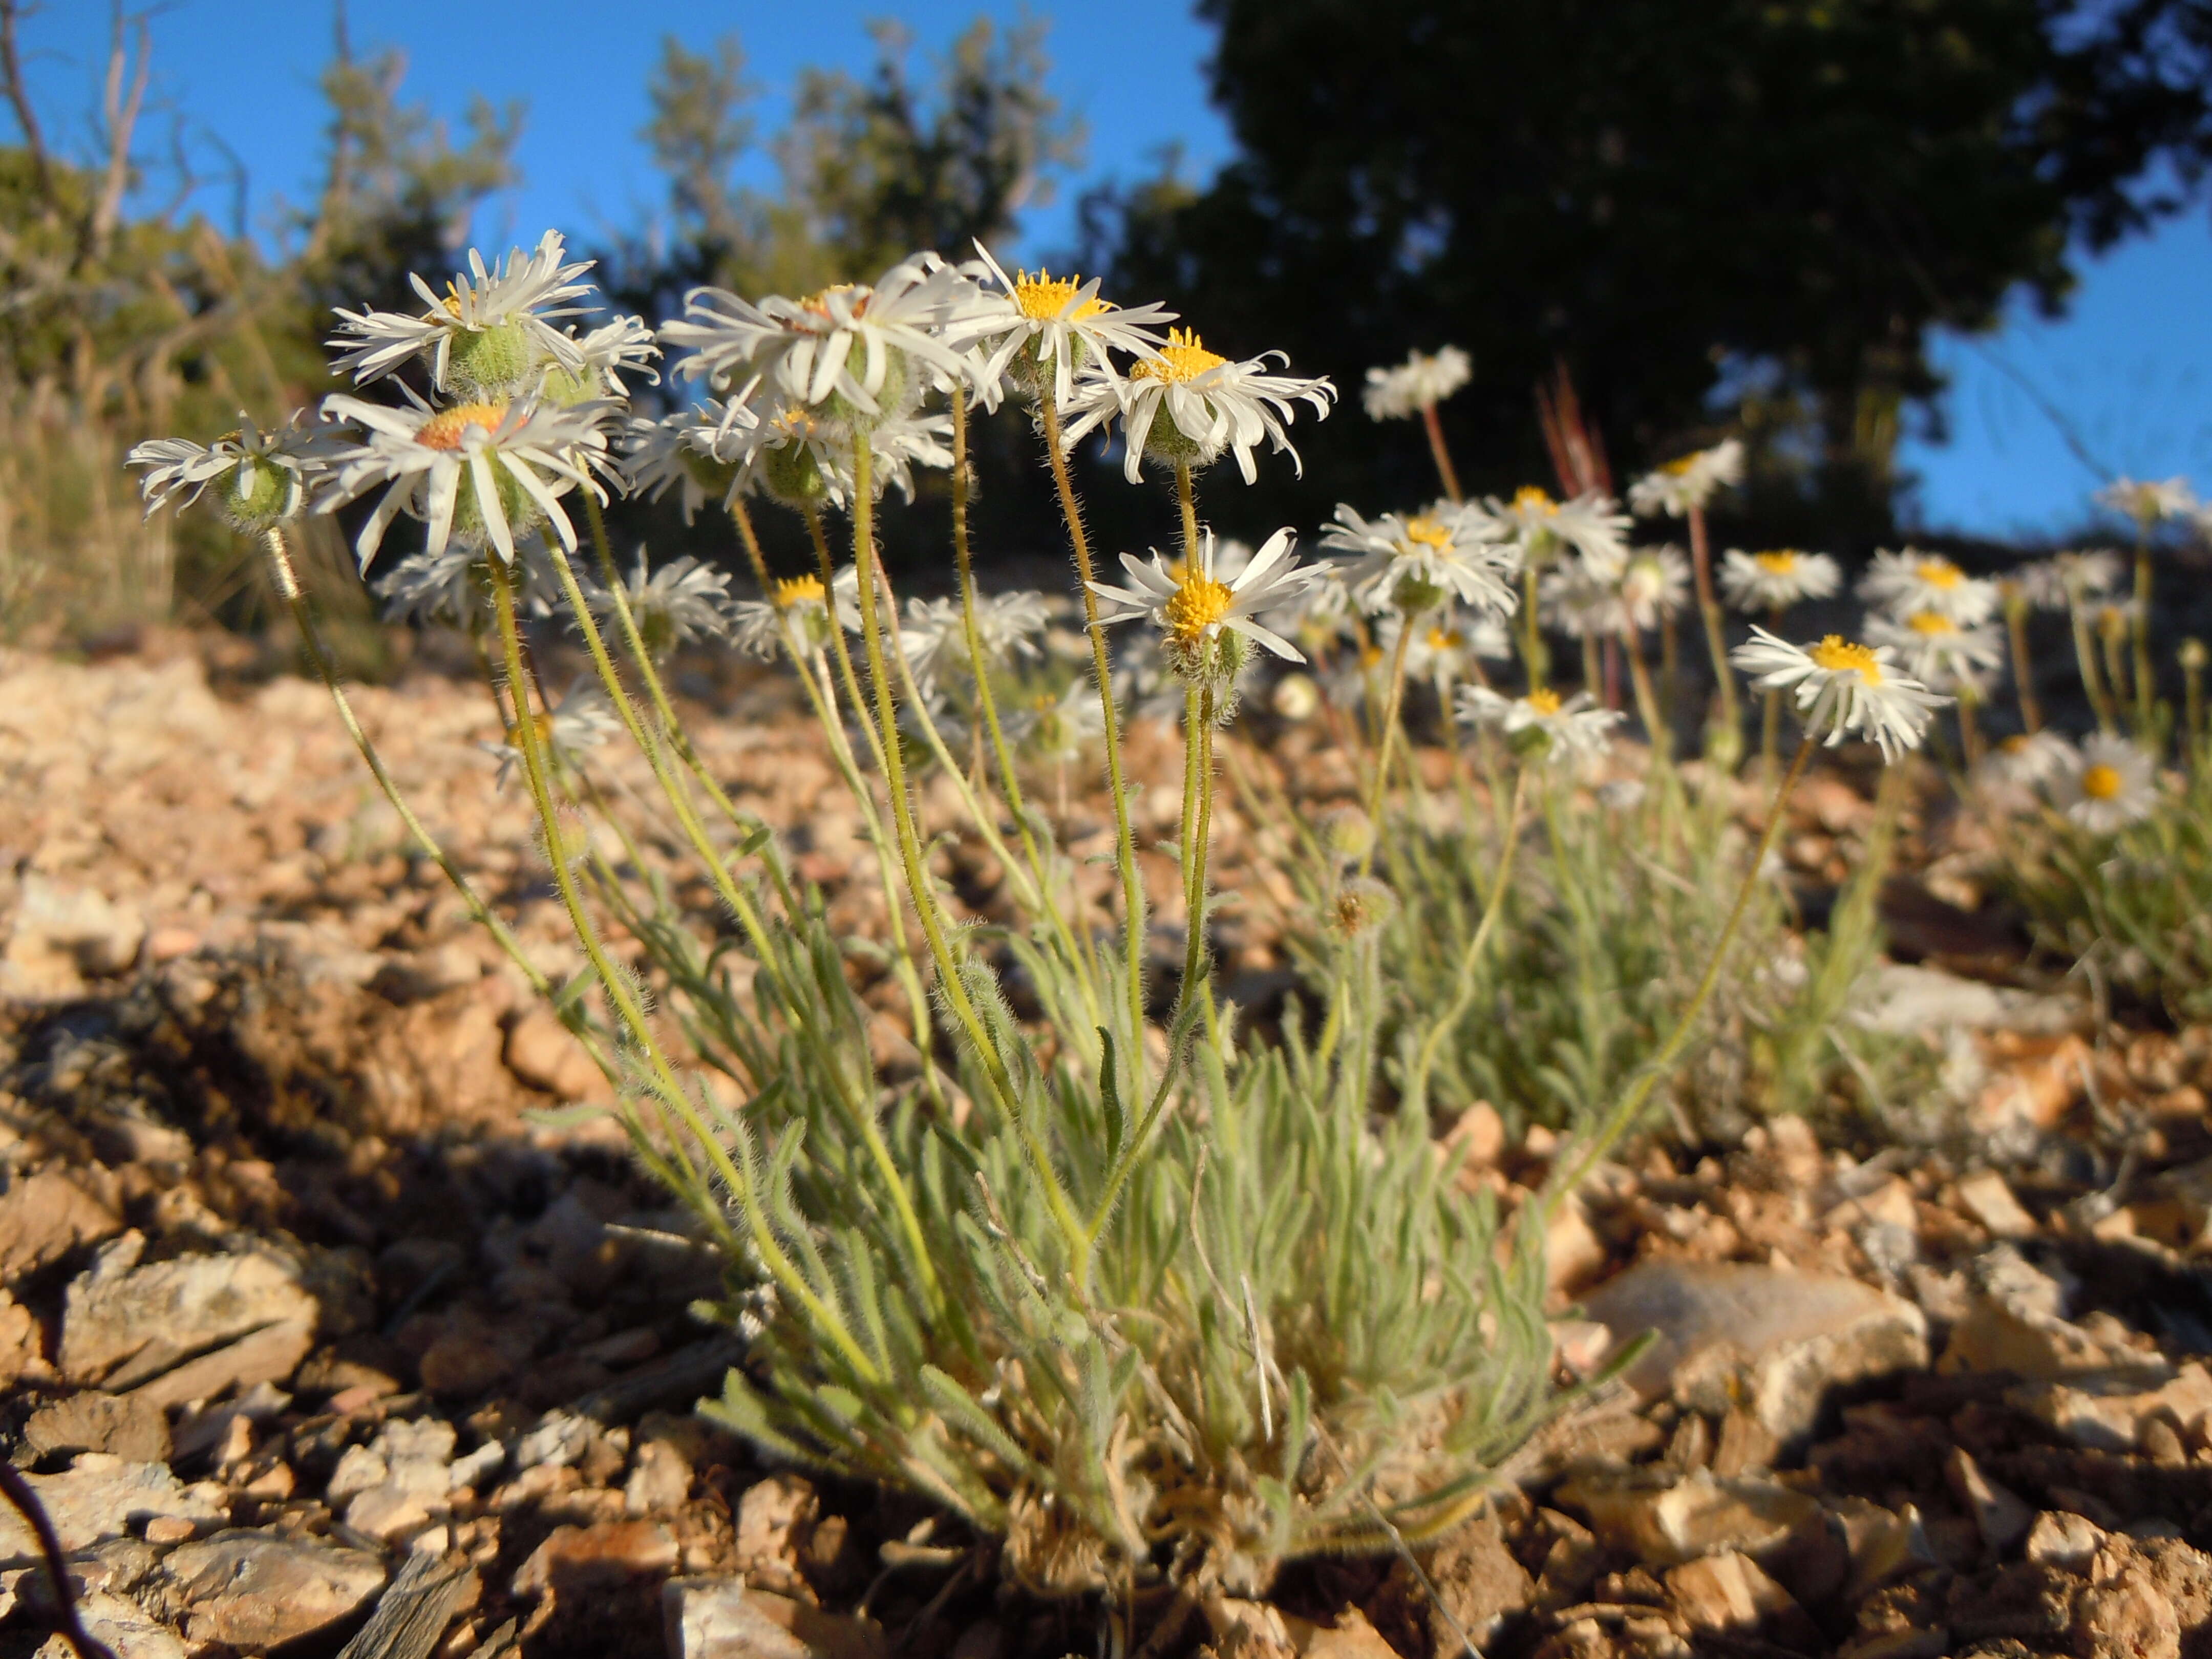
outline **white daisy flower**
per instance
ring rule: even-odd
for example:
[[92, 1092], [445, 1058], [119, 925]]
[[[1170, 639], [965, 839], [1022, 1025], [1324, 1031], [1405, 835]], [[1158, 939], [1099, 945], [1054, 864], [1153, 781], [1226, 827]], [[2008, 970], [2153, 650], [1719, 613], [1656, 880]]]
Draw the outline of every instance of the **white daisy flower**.
[[2133, 741], [2100, 732], [2088, 738], [2082, 745], [2077, 765], [2058, 772], [2047, 785], [2054, 804], [2074, 823], [2094, 835], [2108, 835], [2149, 816], [2158, 805], [2159, 792], [2154, 763], [2150, 755]]
[[1260, 613], [1285, 605], [1311, 583], [1316, 573], [1297, 568], [1291, 552], [1295, 532], [1283, 528], [1269, 538], [1249, 565], [1231, 581], [1221, 580], [1214, 570], [1215, 540], [1210, 530], [1201, 538], [1199, 568], [1175, 575], [1156, 550], [1149, 564], [1125, 553], [1121, 561], [1135, 584], [1126, 589], [1093, 581], [1091, 590], [1112, 608], [1100, 618], [1107, 623], [1145, 617], [1162, 630], [1164, 651], [1184, 678], [1231, 678], [1243, 659], [1243, 647], [1231, 640], [1248, 640], [1290, 661], [1305, 660], [1295, 646], [1256, 620]]
[[1057, 695], [1039, 692], [1025, 706], [1011, 710], [1007, 721], [1009, 737], [1031, 757], [1045, 764], [1061, 765], [1073, 763], [1095, 749], [1103, 737], [1104, 711], [1095, 687], [1088, 679], [1077, 679]]
[[1892, 665], [1890, 647], [1866, 646], [1831, 635], [1810, 647], [1800, 647], [1753, 624], [1752, 640], [1735, 650], [1730, 658], [1759, 690], [1790, 690], [1810, 738], [1824, 737], [1832, 748], [1850, 734], [1861, 734], [1875, 742], [1888, 762], [1918, 746], [1936, 708], [1954, 700], [1935, 693]]
[[1462, 349], [1447, 344], [1431, 356], [1414, 350], [1402, 364], [1367, 369], [1363, 399], [1366, 413], [1376, 421], [1411, 418], [1443, 401], [1468, 383], [1472, 375], [1472, 360]]
[[1194, 331], [1170, 329], [1168, 344], [1132, 365], [1126, 376], [1104, 362], [1078, 384], [1069, 406], [1075, 416], [1063, 434], [1063, 447], [1071, 452], [1087, 433], [1120, 417], [1126, 447], [1125, 475], [1132, 484], [1139, 481], [1141, 460], [1147, 455], [1163, 465], [1211, 465], [1226, 451], [1233, 453], [1245, 482], [1257, 480], [1253, 450], [1264, 437], [1275, 453], [1288, 453], [1302, 475], [1302, 463], [1285, 431], [1300, 400], [1312, 406], [1316, 419], [1327, 417], [1336, 394], [1327, 378], [1310, 379], [1267, 373], [1269, 358], [1288, 361], [1284, 353], [1270, 352], [1251, 360], [1232, 361], [1205, 349]]
[[356, 538], [356, 552], [365, 570], [393, 518], [404, 510], [426, 523], [428, 551], [441, 552], [451, 539], [469, 546], [487, 545], [511, 562], [518, 537], [544, 523], [550, 526], [566, 550], [574, 550], [577, 538], [557, 498], [575, 486], [602, 493], [586, 468], [606, 451], [605, 437], [590, 415], [525, 401], [477, 401], [433, 410], [410, 394], [413, 408], [386, 408], [338, 393], [325, 399], [324, 414], [367, 428], [362, 441], [337, 453], [329, 486], [315, 503], [317, 511], [328, 513], [382, 484], [387, 488]]
[[2022, 811], [2033, 804], [2036, 789], [2048, 786], [2062, 775], [2080, 771], [2082, 762], [2075, 745], [2060, 733], [2046, 729], [2033, 733], [2015, 734], [2001, 740], [1977, 763], [1972, 778], [1976, 793], [1986, 805], [2001, 811]]
[[1733, 549], [1725, 551], [1718, 579], [1725, 599], [1739, 611], [1756, 614], [1774, 612], [1805, 600], [1832, 598], [1841, 586], [1841, 569], [1834, 559], [1824, 554], [1779, 550], [1752, 553]]
[[2123, 476], [2097, 493], [2094, 499], [2097, 504], [2130, 519], [2146, 528], [2166, 519], [2187, 516], [2199, 506], [2187, 477], [2178, 476], [2161, 481], [2137, 481]]
[[1279, 630], [1297, 641], [1310, 654], [1327, 655], [1339, 641], [1357, 633], [1359, 607], [1345, 577], [1344, 568], [1332, 561], [1307, 567], [1316, 572], [1316, 577], [1286, 608]]
[[[729, 575], [686, 554], [649, 571], [644, 546], [638, 547], [635, 568], [623, 583], [623, 596], [647, 650], [656, 656], [678, 645], [725, 635], [730, 625]], [[592, 613], [611, 623], [616, 613], [613, 594], [598, 589], [587, 595]]]
[[[987, 670], [997, 668], [1016, 659], [1041, 659], [1040, 641], [1050, 620], [1043, 595], [1024, 591], [976, 597], [975, 623]], [[940, 670], [955, 669], [971, 676], [976, 672], [969, 655], [965, 616], [958, 600], [909, 599], [901, 635], [918, 680], [928, 684]]]
[[1592, 490], [1564, 502], [1556, 501], [1540, 488], [1528, 486], [1517, 491], [1509, 504], [1492, 497], [1487, 503], [1490, 514], [1506, 526], [1509, 535], [1520, 547], [1526, 563], [1541, 566], [1554, 561], [1564, 547], [1579, 553], [1596, 568], [1615, 575], [1627, 557], [1627, 538], [1632, 520], [1619, 512], [1613, 498]]
[[[1436, 685], [1440, 696], [1465, 675], [1475, 653], [1474, 637], [1467, 619], [1455, 617], [1447, 611], [1413, 620], [1414, 633], [1407, 647], [1406, 669], [1409, 677]], [[1394, 614], [1381, 624], [1381, 641], [1386, 655], [1394, 650], [1407, 619]]]
[[1518, 549], [1502, 539], [1504, 528], [1485, 512], [1439, 503], [1420, 514], [1386, 513], [1370, 521], [1346, 504], [1335, 507], [1334, 526], [1323, 532], [1323, 546], [1361, 556], [1345, 576], [1355, 598], [1371, 613], [1391, 609], [1421, 611], [1453, 600], [1480, 612], [1510, 615], [1519, 605], [1512, 583], [1518, 573]]
[[217, 486], [217, 500], [226, 518], [238, 530], [251, 535], [297, 514], [305, 504], [307, 490], [325, 470], [337, 447], [331, 434], [307, 427], [298, 412], [284, 425], [264, 433], [242, 410], [238, 428], [204, 446], [182, 439], [149, 440], [132, 447], [125, 465], [146, 469], [140, 483], [149, 516], [163, 506], [193, 504], [211, 484]]
[[426, 358], [437, 390], [483, 395], [531, 391], [549, 362], [579, 375], [586, 367], [579, 343], [552, 324], [552, 319], [581, 314], [587, 307], [572, 302], [591, 293], [590, 284], [576, 281], [593, 262], [563, 263], [564, 240], [557, 231], [548, 230], [533, 252], [514, 249], [489, 273], [478, 251], [469, 252], [469, 273], [454, 276], [441, 298], [417, 275], [410, 273], [410, 282], [428, 308], [422, 316], [375, 310], [338, 311], [339, 333], [327, 343], [340, 352], [334, 370], [352, 372], [357, 386], [389, 375], [417, 355]]
[[[452, 544], [438, 553], [417, 552], [406, 556], [372, 586], [386, 603], [381, 615], [386, 623], [413, 624], [441, 623], [465, 625], [473, 617], [490, 614], [488, 556], [483, 549]], [[520, 602], [525, 613], [535, 617], [550, 617], [565, 597], [542, 538], [534, 534], [520, 544], [514, 567], [520, 589]], [[580, 572], [579, 580], [588, 595], [597, 590]]]
[[1856, 590], [1861, 598], [1901, 616], [1920, 611], [1937, 611], [1965, 627], [1986, 622], [1997, 610], [1997, 596], [1995, 583], [1969, 576], [1948, 558], [1907, 548], [1900, 551], [1878, 550]]
[[578, 337], [571, 327], [568, 336], [579, 362], [574, 368], [561, 363], [548, 364], [538, 393], [545, 401], [565, 406], [605, 398], [624, 399], [629, 395], [624, 375], [658, 384], [660, 377], [651, 362], [660, 355], [653, 330], [636, 316], [618, 318]]
[[1942, 611], [1923, 609], [1899, 619], [1877, 614], [1866, 620], [1868, 641], [1893, 649], [1904, 671], [1935, 691], [1967, 691], [1978, 696], [1984, 694], [2005, 659], [2005, 641], [2000, 629], [1991, 625], [1962, 626]]
[[755, 304], [720, 289], [702, 288], [688, 295], [684, 319], [663, 325], [664, 343], [692, 352], [676, 372], [722, 387], [735, 385], [732, 402], [744, 404], [763, 384], [787, 401], [838, 423], [864, 428], [912, 409], [926, 389], [924, 368], [965, 383], [973, 368], [945, 337], [945, 327], [973, 305], [974, 284], [934, 254], [917, 254], [892, 267], [872, 284], [838, 284], [802, 299], [772, 296]]
[[1691, 572], [1686, 554], [1674, 545], [1662, 545], [1633, 552], [1618, 580], [1617, 592], [1621, 620], [1626, 628], [1641, 633], [1658, 629], [1662, 620], [1680, 614], [1687, 602]]
[[1011, 277], [980, 240], [975, 249], [996, 288], [982, 288], [954, 326], [982, 354], [975, 380], [988, 406], [995, 407], [1001, 386], [1009, 378], [1032, 400], [1041, 398], [1048, 380], [1057, 405], [1065, 409], [1072, 399], [1076, 374], [1106, 360], [1109, 350], [1147, 358], [1164, 342], [1158, 330], [1174, 320], [1176, 314], [1154, 303], [1124, 310], [1098, 298], [1100, 278], [1054, 277], [1044, 269], [1033, 276], [1024, 269]]
[[1679, 519], [1693, 508], [1702, 508], [1719, 489], [1741, 483], [1744, 469], [1744, 450], [1741, 441], [1730, 438], [1714, 447], [1668, 461], [1636, 482], [1631, 488], [1628, 501], [1635, 514], [1648, 517], [1662, 514]]
[[650, 501], [659, 501], [672, 487], [678, 490], [683, 521], [690, 526], [700, 507], [711, 500], [726, 502], [733, 496], [739, 473], [737, 465], [717, 459], [712, 448], [726, 415], [719, 400], [709, 400], [704, 408], [678, 409], [654, 421], [635, 416], [629, 420], [621, 440], [621, 465], [629, 493]]
[[1540, 615], [1545, 627], [1577, 639], [1613, 636], [1621, 631], [1626, 620], [1617, 584], [1601, 568], [1594, 568], [1590, 562], [1577, 555], [1543, 572], [1539, 588]]
[[1600, 708], [1586, 690], [1563, 700], [1554, 690], [1539, 687], [1519, 697], [1510, 698], [1479, 684], [1461, 689], [1457, 712], [1462, 723], [1500, 730], [1521, 753], [1538, 752], [1544, 765], [1581, 765], [1601, 758], [1611, 746], [1613, 729], [1626, 718], [1621, 712]]
[[787, 621], [796, 630], [804, 647], [814, 650], [824, 649], [830, 641], [828, 599], [834, 597], [838, 623], [848, 632], [860, 631], [857, 569], [848, 566], [836, 573], [832, 589], [827, 593], [818, 576], [810, 574], [775, 580], [764, 599], [733, 600], [730, 607], [730, 637], [736, 648], [757, 657], [772, 657], [782, 647]]
[[2109, 550], [2071, 550], [2056, 553], [2044, 565], [2051, 574], [2047, 591], [2040, 588], [2032, 593], [2033, 600], [2047, 610], [2065, 610], [2070, 605], [2099, 600], [2116, 591], [2124, 579], [2125, 567], [2119, 555]]
[[[585, 751], [605, 744], [619, 728], [619, 720], [603, 690], [578, 678], [556, 708], [532, 715], [538, 743], [561, 765], [580, 769]], [[495, 787], [504, 787], [514, 770], [524, 763], [520, 732], [510, 726], [501, 742], [481, 744], [480, 747], [500, 760]]]

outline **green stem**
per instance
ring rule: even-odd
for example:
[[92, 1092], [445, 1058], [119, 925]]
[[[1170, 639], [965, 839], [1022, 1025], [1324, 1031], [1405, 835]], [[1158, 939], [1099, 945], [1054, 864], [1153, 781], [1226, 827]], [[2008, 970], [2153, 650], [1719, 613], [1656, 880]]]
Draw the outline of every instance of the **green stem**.
[[965, 1032], [999, 1100], [1000, 1109], [1021, 1137], [1052, 1212], [1072, 1249], [1080, 1252], [1087, 1240], [1044, 1142], [969, 991], [948, 942], [935, 890], [930, 881], [913, 817], [897, 733], [896, 705], [878, 613], [878, 585], [872, 521], [872, 448], [867, 434], [859, 434], [853, 446], [852, 526], [864, 645], [874, 696], [887, 787], [910, 896], [936, 965], [945, 1002]]
[[2151, 651], [2149, 627], [2153, 586], [2153, 560], [2148, 522], [2139, 520], [2136, 559], [2132, 628], [2138, 736], [2147, 744], [2154, 738], [2155, 674]]
[[1525, 765], [1516, 772], [1504, 843], [1482, 916], [1458, 968], [1453, 1001], [1425, 1038], [1405, 1093], [1407, 1110], [1425, 1110], [1426, 1083], [1440, 1046], [1448, 1035], [1457, 1029], [1472, 1004], [1476, 990], [1476, 974], [1490, 934], [1501, 913], [1522, 832], [1524, 799], [1528, 769]]
[[1547, 655], [1542, 639], [1539, 611], [1539, 573], [1533, 562], [1524, 562], [1522, 574], [1522, 654], [1529, 692], [1543, 689], [1547, 681]]
[[1686, 1045], [1717, 987], [1723, 963], [1784, 822], [1787, 801], [1807, 768], [1817, 742], [1809, 732], [1801, 743], [1777, 791], [1765, 827], [1702, 977], [1688, 1005], [1658, 1050], [1626, 1090], [1618, 1105], [1560, 1179], [1553, 1182], [1545, 1206], [1547, 1215], [1564, 1194], [1572, 1192], [1639, 1116], [1653, 1091]]
[[1092, 586], [1094, 570], [1087, 534], [1062, 447], [1060, 416], [1054, 397], [1048, 393], [1038, 400], [1048, 460], [1073, 544], [1081, 599], [1092, 648], [1094, 672], [1102, 702], [1103, 746], [1116, 825], [1116, 858], [1124, 896], [1127, 993], [1130, 1026], [1127, 1042], [1133, 1078], [1143, 1078], [1145, 903], [1136, 859], [1121, 744], [1118, 712], [1112, 689], [1110, 657]]
[[2070, 586], [2068, 596], [2069, 617], [2080, 678], [2101, 730], [2109, 735], [2115, 731], [2117, 723], [2112, 701], [2100, 681], [2090, 625], [2079, 590]]
[[2044, 717], [2035, 692], [2028, 632], [2028, 605], [2025, 599], [2014, 592], [2005, 598], [2004, 607], [2017, 700], [2025, 732], [2033, 735], [2041, 729]]
[[623, 971], [607, 956], [583, 903], [566, 849], [540, 733], [529, 706], [530, 676], [516, 620], [514, 573], [495, 560], [492, 583], [495, 617], [525, 774], [538, 814], [555, 883], [573, 929], [620, 1021], [637, 1044], [657, 1085], [653, 1091], [678, 1114], [740, 1200], [755, 1250], [779, 1287], [802, 1307], [857, 1375], [872, 1383], [882, 1381], [881, 1372], [836, 1313], [806, 1281], [766, 1223], [749, 1159], [734, 1160], [691, 1104], [690, 1096], [653, 1034]]
[[[417, 845], [437, 866], [462, 900], [472, 920], [487, 930], [537, 995], [550, 1003], [556, 998], [554, 986], [529, 959], [509, 928], [492, 910], [409, 805], [360, 722], [338, 677], [336, 662], [324, 640], [312, 607], [298, 580], [281, 526], [271, 524], [264, 535], [279, 595], [285, 600], [312, 661], [338, 713], [342, 723], [385, 797]], [[611, 1080], [616, 1076], [615, 1067], [592, 1032], [571, 1026], [594, 1061]]]
[[1370, 839], [1358, 863], [1358, 873], [1364, 877], [1371, 867], [1375, 849], [1382, 838], [1382, 810], [1402, 704], [1406, 660], [1418, 619], [1414, 613], [1401, 613], [1398, 638], [1392, 654], [1374, 778], [1370, 790], [1367, 809], [1370, 829]]

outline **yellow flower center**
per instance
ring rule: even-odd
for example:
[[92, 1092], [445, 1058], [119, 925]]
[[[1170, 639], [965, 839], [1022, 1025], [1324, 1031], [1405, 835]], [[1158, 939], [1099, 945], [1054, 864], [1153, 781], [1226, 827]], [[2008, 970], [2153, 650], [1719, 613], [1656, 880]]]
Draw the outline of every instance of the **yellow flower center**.
[[[831, 284], [798, 302], [802, 309], [825, 319], [830, 316], [829, 298], [831, 295], [860, 291], [862, 285], [848, 283]], [[865, 313], [868, 295], [864, 292], [862, 298], [854, 304], [852, 313], [856, 316]]]
[[1130, 369], [1131, 378], [1155, 380], [1168, 383], [1186, 383], [1225, 363], [1228, 360], [1203, 348], [1196, 331], [1170, 328], [1169, 343], [1162, 349], [1158, 359], [1140, 360]]
[[1405, 522], [1405, 538], [1410, 543], [1433, 548], [1441, 551], [1449, 550], [1452, 539], [1449, 529], [1437, 520], [1425, 516], [1414, 516]]
[[1794, 550], [1759, 552], [1753, 556], [1753, 562], [1771, 574], [1785, 575], [1794, 573], [1802, 556]]
[[1168, 599], [1163, 609], [1167, 634], [1177, 645], [1187, 647], [1194, 647], [1205, 638], [1207, 629], [1223, 620], [1233, 603], [1234, 592], [1227, 584], [1196, 574], [1186, 575], [1176, 592]]
[[1540, 687], [1528, 691], [1523, 701], [1540, 714], [1547, 716], [1557, 714], [1562, 707], [1561, 699], [1556, 692], [1548, 688]]
[[2123, 780], [2118, 769], [2108, 764], [2099, 763], [2087, 768], [2081, 777], [2081, 787], [2085, 796], [2096, 800], [2110, 800], [2119, 795], [2123, 787]]
[[1921, 560], [1916, 566], [1915, 573], [1920, 580], [1933, 587], [1947, 591], [1956, 587], [1963, 578], [1963, 573], [1949, 561], [1939, 558]]
[[1678, 477], [1685, 477], [1699, 459], [1700, 453], [1694, 452], [1690, 454], [1680, 457], [1664, 464], [1660, 470], [1669, 476]]
[[456, 405], [434, 414], [417, 428], [415, 440], [425, 447], [447, 453], [459, 448], [467, 428], [476, 426], [489, 433], [497, 428], [507, 415], [507, 403], [474, 402]]
[[1515, 511], [1525, 514], [1556, 514], [1559, 506], [1544, 489], [1534, 486], [1524, 486], [1516, 491], [1512, 504]]
[[[1081, 287], [1083, 279], [1078, 275], [1054, 280], [1047, 269], [1041, 269], [1033, 278], [1026, 270], [1018, 272], [1012, 295], [1024, 316], [1035, 320], [1057, 319]], [[1077, 307], [1065, 320], [1079, 321], [1113, 309], [1109, 303], [1094, 297]]]
[[1949, 618], [1938, 612], [1924, 610], [1913, 613], [1907, 620], [1907, 626], [1923, 637], [1939, 637], [1959, 632], [1957, 625]]
[[771, 600], [779, 610], [787, 610], [801, 604], [821, 604], [825, 597], [825, 589], [820, 580], [814, 575], [807, 574], [775, 581], [771, 592]]
[[1441, 651], [1454, 647], [1458, 643], [1458, 635], [1451, 630], [1440, 627], [1431, 627], [1426, 634], [1426, 642], [1431, 649]]
[[[537, 712], [530, 717], [531, 727], [540, 747], [550, 744], [552, 733], [552, 716], [546, 712]], [[507, 725], [503, 731], [503, 739], [508, 748], [519, 750], [522, 745], [522, 728], [518, 723]]]
[[1871, 648], [1830, 634], [1807, 653], [1818, 667], [1830, 672], [1854, 672], [1870, 687], [1882, 683], [1882, 668]]

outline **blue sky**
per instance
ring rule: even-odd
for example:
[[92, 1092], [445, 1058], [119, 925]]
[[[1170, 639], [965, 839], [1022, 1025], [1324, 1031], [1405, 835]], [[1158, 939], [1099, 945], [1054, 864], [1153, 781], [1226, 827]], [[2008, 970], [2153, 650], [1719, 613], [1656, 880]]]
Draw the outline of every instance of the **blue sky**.
[[[349, 13], [356, 50], [396, 45], [410, 59], [404, 94], [456, 118], [474, 91], [530, 104], [519, 155], [524, 184], [493, 205], [477, 230], [485, 240], [530, 240], [553, 223], [584, 240], [642, 222], [661, 195], [636, 132], [646, 118], [644, 85], [665, 33], [700, 49], [726, 28], [740, 33], [761, 98], [755, 112], [763, 133], [780, 126], [795, 72], [809, 64], [864, 70], [872, 58], [866, 21], [892, 15], [913, 32], [918, 55], [939, 49], [978, 12], [1010, 22], [1024, 12], [1007, 0], [929, 0], [897, 8], [876, 0], [811, 0], [804, 6], [719, 6], [639, 0], [620, 8], [560, 0], [356, 0]], [[2060, 436], [2061, 421], [2102, 470], [2160, 477], [2185, 472], [2212, 490], [2212, 227], [2202, 210], [2082, 268], [2083, 282], [2066, 319], [2046, 323], [2020, 306], [1994, 337], [1937, 342], [1937, 361], [1954, 378], [1947, 444], [1908, 441], [1901, 459], [1922, 481], [1912, 510], [1928, 526], [1997, 534], [2052, 532], [2081, 522], [2096, 477]], [[155, 111], [145, 131], [149, 154], [162, 150], [179, 118], [205, 171], [218, 167], [217, 139], [246, 161], [250, 222], [264, 230], [281, 198], [311, 198], [318, 170], [321, 116], [313, 82], [333, 38], [328, 0], [174, 0], [155, 18]], [[1072, 241], [1073, 198], [1086, 183], [1148, 172], [1161, 145], [1180, 143], [1190, 173], [1201, 177], [1230, 152], [1226, 126], [1206, 102], [1202, 64], [1212, 41], [1184, 0], [1121, 0], [1117, 5], [1029, 9], [1048, 21], [1053, 90], [1089, 127], [1088, 159], [1054, 203], [1028, 214], [1018, 252], [1034, 258]], [[52, 140], [64, 150], [86, 141], [105, 53], [107, 8], [91, 0], [59, 0], [23, 26], [29, 73]], [[228, 189], [210, 189], [204, 205], [228, 218]], [[754, 156], [757, 182], [770, 182], [764, 157]]]

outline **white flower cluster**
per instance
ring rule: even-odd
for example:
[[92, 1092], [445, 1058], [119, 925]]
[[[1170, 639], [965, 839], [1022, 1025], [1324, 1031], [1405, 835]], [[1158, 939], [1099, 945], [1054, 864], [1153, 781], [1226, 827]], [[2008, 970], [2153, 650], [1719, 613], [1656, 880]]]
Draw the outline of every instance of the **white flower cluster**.
[[1865, 627], [1869, 641], [1893, 652], [1903, 671], [1934, 690], [1982, 701], [2002, 671], [2005, 653], [2002, 628], [1995, 622], [2000, 598], [1996, 582], [1968, 575], [1948, 558], [1911, 549], [1878, 551], [1857, 586], [1858, 596], [1875, 608]]

